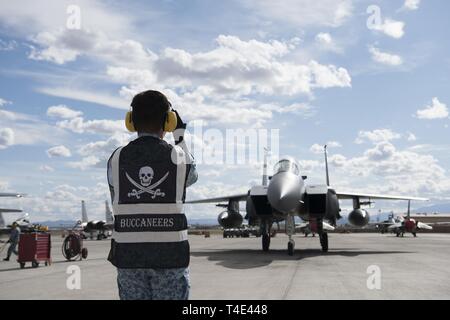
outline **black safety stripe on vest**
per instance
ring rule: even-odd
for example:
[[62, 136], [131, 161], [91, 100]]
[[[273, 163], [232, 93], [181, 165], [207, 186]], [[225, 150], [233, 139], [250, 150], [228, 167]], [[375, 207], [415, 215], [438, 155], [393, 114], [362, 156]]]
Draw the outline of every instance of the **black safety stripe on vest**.
[[113, 265], [119, 268], [184, 268], [188, 266], [190, 258], [189, 251], [190, 250], [188, 241], [174, 242], [146, 243], [117, 243], [113, 239], [110, 253], [108, 259]]
[[187, 230], [187, 220], [185, 214], [128, 214], [126, 215], [115, 215], [114, 231], [119, 232], [146, 232], [151, 231], [156, 232]]

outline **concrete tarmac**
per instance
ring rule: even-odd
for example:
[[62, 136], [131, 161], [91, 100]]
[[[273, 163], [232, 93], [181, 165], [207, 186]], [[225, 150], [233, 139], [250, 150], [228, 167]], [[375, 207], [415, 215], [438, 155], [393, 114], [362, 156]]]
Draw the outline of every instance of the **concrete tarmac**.
[[[261, 252], [261, 238], [244, 238], [224, 239], [218, 236], [207, 238], [200, 236], [190, 236], [191, 250], [191, 290], [190, 299], [385, 299], [450, 299], [450, 234], [420, 234], [414, 239], [411, 234], [399, 239], [392, 235], [366, 234], [329, 234], [330, 248], [328, 253], [321, 252], [318, 238], [295, 236], [296, 251], [293, 257], [287, 255], [287, 236], [279, 234], [272, 240], [271, 249], [268, 253]], [[110, 241], [84, 241], [89, 253], [88, 260], [65, 262], [61, 252], [62, 239], [53, 237], [52, 265], [33, 268], [28, 263], [25, 269], [20, 269], [14, 255], [10, 262], [0, 262], [0, 299], [118, 299], [115, 268], [106, 260], [110, 245]], [[81, 289], [68, 290], [66, 283], [70, 275], [66, 272], [71, 265], [79, 265], [81, 273]], [[373, 289], [368, 289], [368, 279], [374, 271], [380, 275], [379, 289], [373, 288], [378, 281], [369, 281]], [[4, 249], [2, 257], [7, 253]]]

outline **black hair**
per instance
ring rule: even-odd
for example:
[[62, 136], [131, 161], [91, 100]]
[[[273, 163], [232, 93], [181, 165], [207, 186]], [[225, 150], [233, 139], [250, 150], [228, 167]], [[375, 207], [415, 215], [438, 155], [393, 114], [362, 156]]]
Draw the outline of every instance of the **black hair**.
[[166, 115], [169, 110], [171, 105], [166, 96], [158, 91], [148, 90], [135, 95], [131, 103], [132, 109], [132, 120], [137, 131], [146, 131], [157, 132], [164, 128], [163, 126]]

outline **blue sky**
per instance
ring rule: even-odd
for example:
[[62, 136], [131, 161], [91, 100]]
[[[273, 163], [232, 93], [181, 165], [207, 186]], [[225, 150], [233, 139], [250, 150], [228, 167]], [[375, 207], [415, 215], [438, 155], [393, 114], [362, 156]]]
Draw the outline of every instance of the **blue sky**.
[[[77, 219], [80, 214], [80, 201], [85, 198], [92, 218], [103, 218], [103, 201], [109, 198], [104, 167], [108, 154], [134, 137], [124, 130], [122, 120], [133, 94], [145, 89], [157, 89], [165, 92], [191, 126], [204, 120], [205, 129], [280, 129], [280, 155], [288, 154], [298, 158], [311, 183], [324, 183], [323, 162], [319, 146], [329, 142], [332, 183], [339, 190], [430, 196], [432, 203], [450, 202], [450, 148], [448, 106], [450, 102], [448, 13], [450, 4], [436, 0], [357, 1], [351, 0], [221, 1], [57, 1], [23, 1], [0, 3], [0, 191], [15, 191], [27, 193], [26, 199], [3, 199], [1, 206], [20, 207], [29, 212], [35, 220]], [[198, 198], [245, 190], [260, 180], [260, 163], [250, 162], [243, 165], [218, 164], [214, 165], [198, 164], [200, 181], [188, 191], [188, 197]], [[216, 217], [217, 208], [206, 206], [187, 209], [190, 217]], [[80, 14], [80, 29], [67, 28], [68, 19], [79, 17], [67, 11], [69, 5], [76, 5]], [[401, 210], [404, 203], [378, 203], [378, 208]], [[202, 148], [209, 144], [194, 137], [190, 140]]]

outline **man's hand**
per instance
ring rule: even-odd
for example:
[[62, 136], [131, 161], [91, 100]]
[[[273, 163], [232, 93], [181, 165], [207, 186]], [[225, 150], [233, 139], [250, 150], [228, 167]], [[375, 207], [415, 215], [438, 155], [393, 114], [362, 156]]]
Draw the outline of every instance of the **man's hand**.
[[186, 129], [187, 125], [187, 124], [183, 122], [179, 114], [176, 110], [173, 110], [173, 113], [174, 111], [177, 117], [177, 124], [176, 129]]
[[183, 122], [179, 114], [176, 110], [172, 110], [174, 111], [177, 117], [177, 125], [175, 130], [173, 133], [175, 144], [177, 144], [181, 143], [184, 139], [184, 135], [187, 124]]

